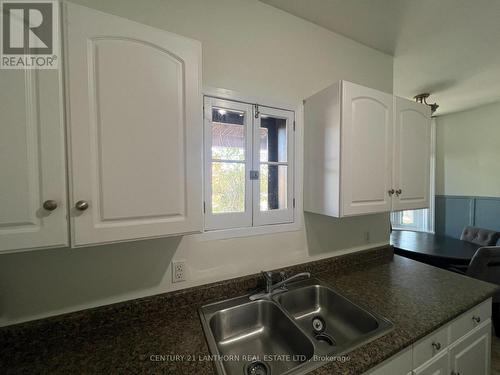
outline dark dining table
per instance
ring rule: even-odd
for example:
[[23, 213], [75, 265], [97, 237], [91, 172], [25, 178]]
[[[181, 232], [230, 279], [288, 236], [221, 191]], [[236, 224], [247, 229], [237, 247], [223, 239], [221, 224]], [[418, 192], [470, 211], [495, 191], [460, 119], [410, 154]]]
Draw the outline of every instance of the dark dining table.
[[476, 244], [450, 237], [431, 233], [402, 230], [393, 230], [390, 237], [390, 242], [394, 249], [394, 253], [405, 257], [440, 267], [445, 267], [458, 265], [464, 266], [469, 264], [473, 256], [481, 246]]

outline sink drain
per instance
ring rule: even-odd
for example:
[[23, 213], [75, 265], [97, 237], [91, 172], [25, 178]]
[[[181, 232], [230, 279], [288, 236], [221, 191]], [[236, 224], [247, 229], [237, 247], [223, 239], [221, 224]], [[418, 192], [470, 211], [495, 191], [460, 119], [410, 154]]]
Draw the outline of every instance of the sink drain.
[[321, 342], [324, 342], [331, 346], [333, 346], [336, 344], [334, 338], [331, 336], [325, 333], [320, 333], [315, 335], [315, 339]]
[[245, 365], [244, 374], [249, 375], [270, 375], [271, 373], [269, 366], [265, 363], [261, 361], [255, 361]]

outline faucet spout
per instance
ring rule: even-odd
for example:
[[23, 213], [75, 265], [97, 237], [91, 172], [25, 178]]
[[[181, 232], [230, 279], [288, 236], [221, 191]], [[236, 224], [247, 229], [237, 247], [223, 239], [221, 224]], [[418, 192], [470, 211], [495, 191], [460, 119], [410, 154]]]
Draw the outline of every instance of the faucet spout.
[[271, 286], [271, 292], [276, 289], [283, 287], [286, 287], [286, 284], [290, 282], [295, 281], [299, 279], [307, 279], [311, 277], [311, 274], [308, 272], [303, 272], [294, 275], [283, 280]]
[[300, 279], [306, 278], [310, 278], [311, 274], [308, 272], [299, 273], [285, 279], [273, 285], [272, 272], [268, 271], [261, 271], [262, 274], [266, 282], [266, 284], [264, 292], [258, 293], [253, 295], [248, 298], [253, 301], [259, 299], [268, 298], [274, 294], [280, 292], [276, 289], [281, 289], [281, 291], [286, 291], [287, 283]]

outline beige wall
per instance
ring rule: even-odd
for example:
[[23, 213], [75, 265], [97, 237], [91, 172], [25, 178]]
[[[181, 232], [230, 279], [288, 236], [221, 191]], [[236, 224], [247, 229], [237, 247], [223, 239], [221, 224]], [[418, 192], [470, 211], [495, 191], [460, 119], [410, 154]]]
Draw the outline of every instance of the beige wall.
[[[152, 240], [79, 249], [53, 249], [0, 256], [0, 325], [8, 324], [104, 304], [111, 303], [246, 274], [270, 268], [334, 254], [388, 241], [388, 213], [341, 220], [306, 214], [304, 228], [297, 231], [268, 235], [220, 240], [206, 240], [200, 235]], [[263, 97], [280, 102], [296, 103], [339, 79], [346, 79], [392, 93], [393, 58], [254, 0], [80, 0], [76, 2], [200, 40], [203, 44], [203, 85], [232, 89], [247, 95]], [[170, 263], [172, 259], [187, 259], [188, 282], [171, 285]]]
[[443, 195], [487, 196], [500, 197], [500, 102], [471, 110], [437, 117], [436, 162], [436, 195]]

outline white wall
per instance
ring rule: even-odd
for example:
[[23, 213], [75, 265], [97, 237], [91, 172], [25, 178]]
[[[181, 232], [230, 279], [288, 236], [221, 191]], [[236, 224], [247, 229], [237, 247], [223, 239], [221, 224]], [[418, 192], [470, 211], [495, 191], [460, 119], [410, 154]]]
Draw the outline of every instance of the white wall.
[[[4, 325], [153, 294], [199, 284], [257, 272], [262, 270], [340, 253], [363, 246], [388, 242], [388, 213], [341, 220], [306, 214], [305, 227], [301, 230], [270, 235], [222, 240], [206, 240], [199, 236], [191, 236], [152, 240], [80, 249], [55, 249], [0, 255], [0, 325]], [[77, 0], [78, 3], [200, 40], [203, 44], [203, 85], [232, 89], [250, 96], [265, 97], [279, 102], [296, 103], [339, 79], [346, 79], [392, 93], [393, 58], [276, 9], [254, 0]], [[171, 285], [170, 262], [172, 258], [188, 260], [188, 282]], [[365, 239], [365, 232], [369, 232], [371, 238]]]
[[437, 117], [437, 123], [436, 194], [443, 195], [487, 196], [500, 197], [500, 173], [498, 173], [500, 158], [500, 102], [470, 110]]

